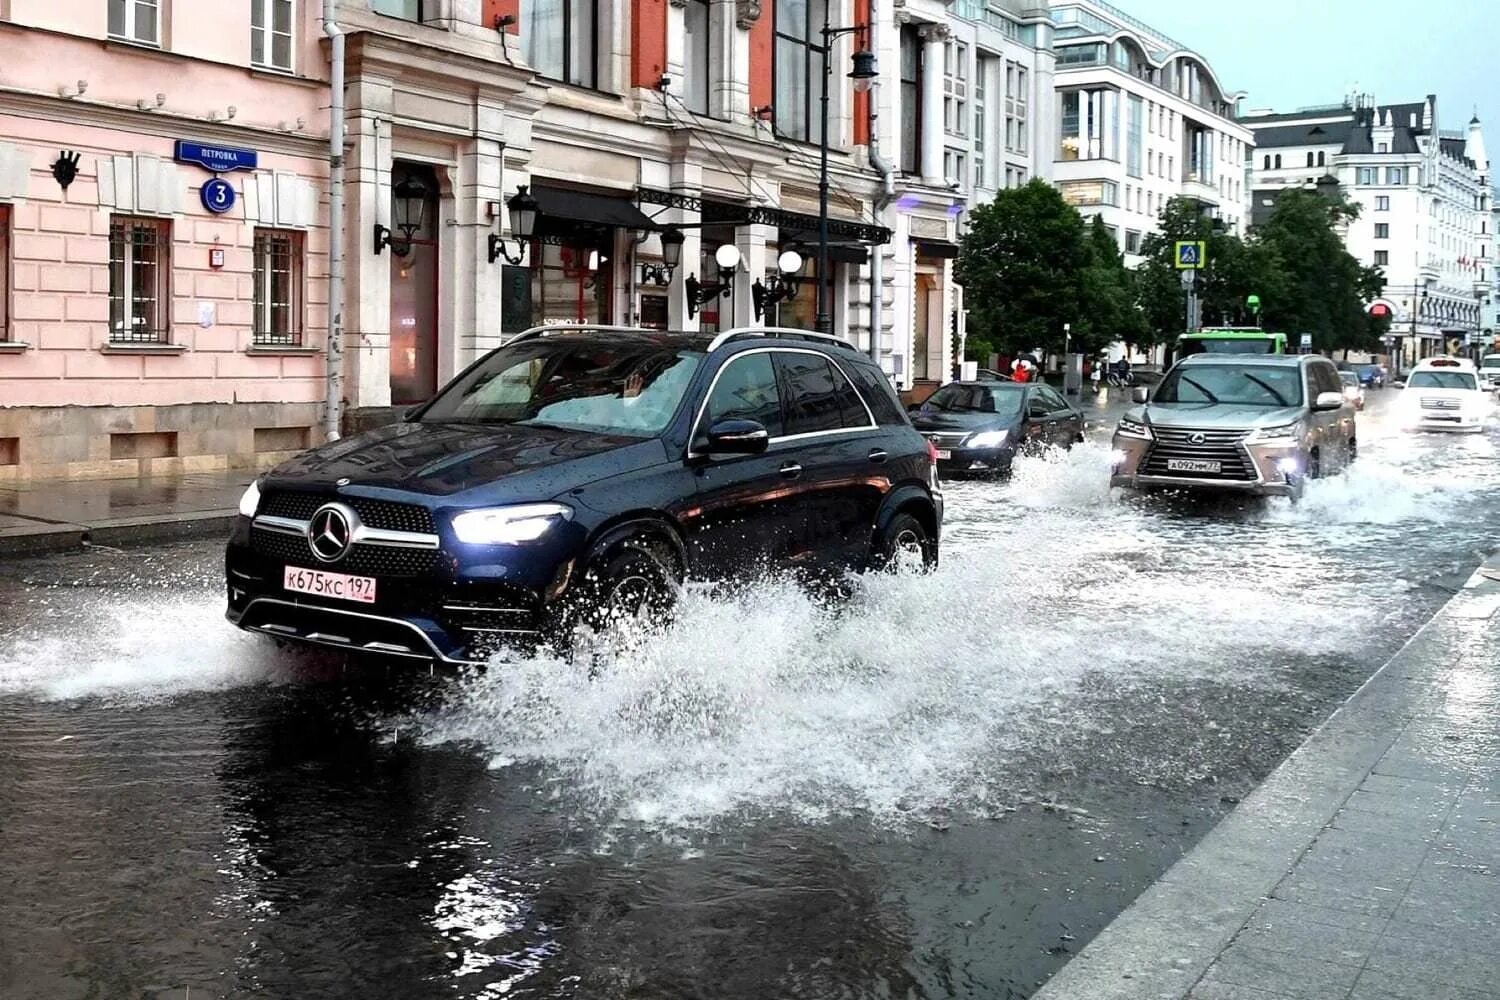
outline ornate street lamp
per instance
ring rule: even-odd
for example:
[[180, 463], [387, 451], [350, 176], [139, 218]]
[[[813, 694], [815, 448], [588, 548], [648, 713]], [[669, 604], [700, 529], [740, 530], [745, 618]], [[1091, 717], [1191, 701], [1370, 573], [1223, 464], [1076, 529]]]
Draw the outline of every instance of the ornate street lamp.
[[651, 282], [663, 287], [670, 284], [674, 273], [680, 263], [682, 250], [686, 237], [678, 228], [670, 226], [661, 232], [660, 237], [662, 260], [661, 264], [641, 263], [641, 284]]
[[[829, 21], [831, 4], [824, 3], [822, 35], [822, 68], [819, 197], [819, 230], [815, 330], [829, 334], [833, 328], [828, 308], [829, 274], [828, 246], [829, 226], [829, 127], [830, 105], [829, 82], [831, 74], [830, 55], [834, 39], [843, 35], [864, 31], [865, 26], [833, 27]], [[867, 91], [878, 75], [874, 53], [861, 48], [851, 59], [852, 68], [848, 76], [857, 92]]]
[[795, 250], [787, 249], [778, 256], [778, 273], [769, 277], [764, 285], [758, 278], [751, 288], [755, 315], [757, 320], [761, 319], [768, 305], [795, 298], [802, 281], [801, 271], [804, 264], [803, 256]]
[[734, 244], [723, 244], [715, 251], [715, 262], [719, 270], [718, 281], [712, 284], [704, 284], [699, 282], [695, 275], [691, 275], [686, 279], [685, 286], [689, 316], [694, 316], [700, 307], [718, 297], [729, 294], [732, 289], [732, 282], [741, 260], [741, 254]]
[[519, 185], [516, 194], [506, 201], [512, 238], [516, 241], [517, 249], [514, 255], [508, 250], [504, 237], [493, 232], [488, 238], [488, 261], [493, 264], [501, 255], [511, 265], [519, 265], [523, 260], [526, 247], [534, 236], [539, 212], [538, 202], [530, 195], [527, 185]]
[[422, 227], [428, 192], [426, 185], [415, 177], [408, 175], [393, 188], [393, 212], [397, 228], [403, 235], [395, 237], [390, 229], [377, 223], [374, 227], [374, 253], [378, 256], [385, 247], [390, 247], [392, 254], [399, 257], [405, 257], [410, 253], [413, 239]]

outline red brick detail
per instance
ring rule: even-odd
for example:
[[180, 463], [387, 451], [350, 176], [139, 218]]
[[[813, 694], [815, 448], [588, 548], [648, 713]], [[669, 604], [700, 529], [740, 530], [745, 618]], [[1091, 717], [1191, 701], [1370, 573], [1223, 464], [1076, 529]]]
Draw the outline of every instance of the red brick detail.
[[520, 10], [520, 0], [484, 0], [483, 7], [483, 27], [494, 28], [499, 18], [506, 16], [513, 18], [513, 23], [505, 29], [508, 34], [519, 34]]
[[667, 0], [638, 0], [632, 6], [632, 69], [631, 78], [633, 87], [656, 88], [667, 69], [667, 41], [668, 19]]
[[750, 29], [749, 38], [750, 102], [752, 110], [770, 106], [773, 100], [774, 28], [774, 2], [761, 5], [763, 12]]
[[[870, 98], [868, 92], [855, 92], [853, 104], [853, 143], [857, 146], [868, 146], [870, 137]], [[854, 7], [854, 24], [858, 27], [867, 29], [870, 22], [870, 0], [856, 0]], [[867, 30], [854, 33], [854, 47], [856, 51], [867, 48], [869, 44]]]

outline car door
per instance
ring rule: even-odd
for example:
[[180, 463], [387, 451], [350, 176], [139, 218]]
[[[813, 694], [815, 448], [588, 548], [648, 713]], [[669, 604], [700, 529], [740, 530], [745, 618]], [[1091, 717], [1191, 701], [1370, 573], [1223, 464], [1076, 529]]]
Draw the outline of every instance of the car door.
[[[716, 374], [704, 399], [690, 439], [688, 461], [695, 474], [695, 502], [681, 517], [696, 574], [712, 580], [750, 575], [782, 559], [789, 543], [787, 455], [776, 443], [785, 436], [785, 425], [775, 364], [769, 351], [763, 350], [734, 355]], [[754, 419], [766, 427], [771, 440], [763, 454], [710, 457], [703, 454], [708, 427], [723, 419]]]
[[1047, 437], [1050, 444], [1060, 447], [1070, 447], [1082, 432], [1082, 416], [1071, 407], [1062, 396], [1048, 385], [1038, 385], [1034, 389], [1048, 413], [1048, 428]]
[[1348, 461], [1349, 440], [1353, 437], [1353, 407], [1343, 399], [1343, 387], [1336, 368], [1331, 363], [1315, 362], [1309, 367], [1315, 389], [1309, 403], [1315, 402], [1317, 395], [1332, 392], [1340, 396], [1342, 404], [1338, 410], [1314, 411], [1312, 415], [1319, 439], [1324, 468], [1331, 469], [1340, 467]]
[[889, 461], [870, 411], [841, 367], [821, 352], [784, 349], [775, 352], [786, 416], [786, 455], [797, 467], [788, 508], [792, 539], [786, 558], [793, 564], [833, 571], [855, 564], [868, 554], [869, 530], [888, 481], [878, 467]]

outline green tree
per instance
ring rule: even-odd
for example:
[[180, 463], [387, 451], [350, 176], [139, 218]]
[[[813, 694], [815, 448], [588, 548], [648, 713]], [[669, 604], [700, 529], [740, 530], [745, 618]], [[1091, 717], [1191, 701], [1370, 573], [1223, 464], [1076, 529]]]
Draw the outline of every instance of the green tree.
[[1311, 190], [1289, 190], [1281, 195], [1270, 218], [1257, 232], [1257, 238], [1284, 262], [1282, 294], [1266, 299], [1266, 322], [1295, 336], [1312, 333], [1314, 350], [1378, 350], [1382, 324], [1368, 316], [1365, 305], [1384, 291], [1384, 277], [1378, 269], [1364, 266], [1345, 249], [1343, 231], [1358, 215], [1359, 207], [1341, 197], [1335, 201]]
[[1011, 353], [1038, 348], [1059, 353], [1064, 347], [1063, 323], [1078, 325], [1081, 277], [1092, 261], [1082, 216], [1049, 184], [1037, 179], [1026, 185], [999, 192], [991, 204], [976, 207], [961, 245], [955, 278], [964, 288], [968, 314], [968, 354], [983, 359], [993, 352]]
[[1078, 315], [1072, 322], [1072, 350], [1088, 354], [1097, 354], [1115, 340], [1133, 344], [1142, 343], [1146, 328], [1145, 318], [1138, 306], [1136, 284], [1133, 273], [1126, 267], [1115, 236], [1097, 215], [1089, 228], [1087, 239], [1090, 261], [1080, 274]]

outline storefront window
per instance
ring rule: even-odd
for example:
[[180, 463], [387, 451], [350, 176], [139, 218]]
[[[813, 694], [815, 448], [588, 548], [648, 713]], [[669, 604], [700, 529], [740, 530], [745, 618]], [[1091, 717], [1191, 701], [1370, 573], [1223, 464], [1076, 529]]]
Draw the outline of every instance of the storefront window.
[[[439, 260], [438, 227], [440, 185], [436, 172], [422, 164], [397, 163], [393, 168], [391, 218], [398, 221], [403, 216], [396, 203], [398, 192], [409, 199], [414, 193], [423, 200], [419, 218], [414, 220], [406, 254], [390, 254], [391, 277], [390, 294], [391, 335], [390, 344], [390, 385], [393, 405], [409, 405], [427, 400], [437, 389]], [[412, 218], [408, 209], [405, 218]]]
[[598, 0], [522, 0], [522, 38], [527, 60], [541, 76], [571, 84], [592, 88], [599, 86], [595, 43], [598, 35]]
[[607, 325], [613, 321], [610, 306], [612, 268], [607, 247], [599, 243], [591, 245], [565, 245], [538, 243], [532, 247], [532, 325], [571, 323], [593, 323]]

